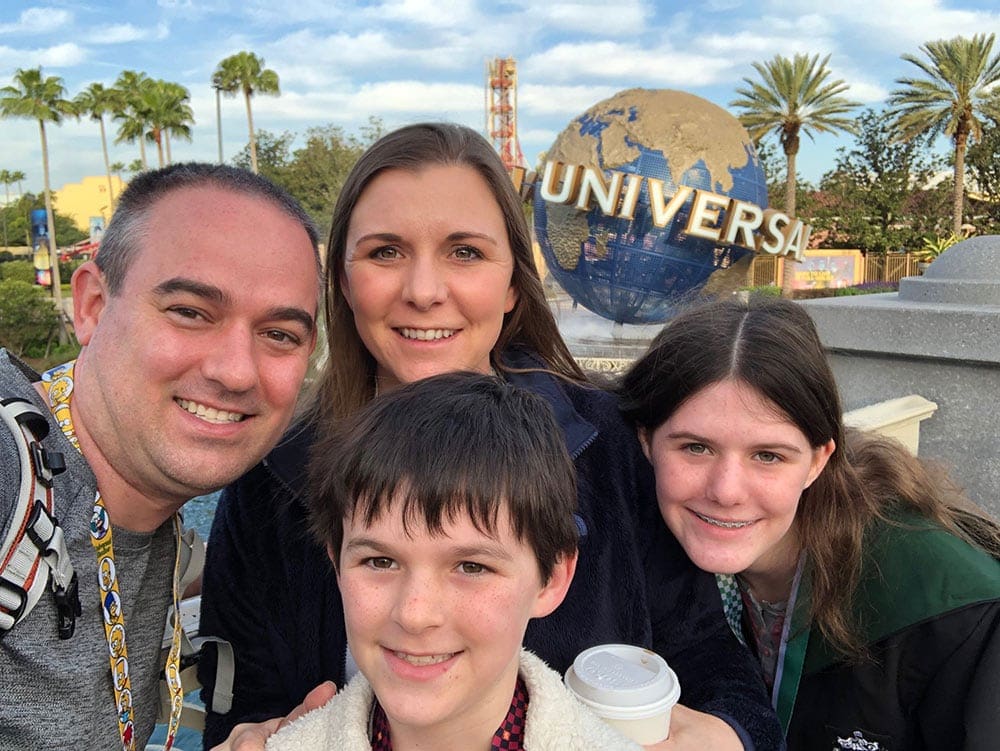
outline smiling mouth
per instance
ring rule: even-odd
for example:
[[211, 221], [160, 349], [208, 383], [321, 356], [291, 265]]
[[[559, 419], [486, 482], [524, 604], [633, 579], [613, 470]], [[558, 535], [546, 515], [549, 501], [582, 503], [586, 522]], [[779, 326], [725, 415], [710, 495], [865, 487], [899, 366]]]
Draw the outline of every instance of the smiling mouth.
[[428, 329], [406, 328], [400, 328], [396, 330], [405, 338], [413, 340], [424, 341], [429, 341], [441, 339], [448, 339], [456, 334], [458, 330], [450, 329]]
[[234, 423], [242, 421], [246, 416], [245, 414], [216, 409], [199, 403], [183, 399], [178, 398], [174, 400], [185, 410], [191, 414], [207, 422], [215, 424], [223, 424]]
[[755, 523], [755, 520], [747, 521], [724, 521], [707, 516], [696, 511], [692, 512], [701, 520], [713, 526], [725, 529], [738, 529], [748, 527]]
[[403, 661], [414, 666], [426, 666], [438, 664], [447, 661], [453, 657], [458, 653], [448, 653], [432, 655], [415, 655], [398, 651], [392, 651], [394, 656]]

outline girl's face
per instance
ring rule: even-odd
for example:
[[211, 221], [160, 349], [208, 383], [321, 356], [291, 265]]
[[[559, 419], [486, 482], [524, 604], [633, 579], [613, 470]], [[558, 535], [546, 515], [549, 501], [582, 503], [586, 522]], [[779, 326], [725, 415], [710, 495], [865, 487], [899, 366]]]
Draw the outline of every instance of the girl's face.
[[518, 297], [512, 282], [514, 262], [502, 211], [485, 180], [471, 166], [431, 165], [416, 171], [389, 169], [376, 176], [363, 191], [348, 224], [345, 264], [341, 286], [362, 342], [377, 362], [377, 373], [385, 387], [410, 381], [454, 370], [490, 371], [490, 354], [500, 334], [505, 314], [512, 310]]
[[803, 432], [772, 402], [747, 384], [729, 379], [707, 386], [684, 402], [667, 421], [651, 432], [640, 432], [640, 441], [655, 470], [658, 502], [664, 520], [696, 566], [713, 573], [742, 573], [758, 597], [783, 600], [800, 552], [795, 520], [801, 492], [817, 478], [834, 449], [834, 440], [814, 449]]

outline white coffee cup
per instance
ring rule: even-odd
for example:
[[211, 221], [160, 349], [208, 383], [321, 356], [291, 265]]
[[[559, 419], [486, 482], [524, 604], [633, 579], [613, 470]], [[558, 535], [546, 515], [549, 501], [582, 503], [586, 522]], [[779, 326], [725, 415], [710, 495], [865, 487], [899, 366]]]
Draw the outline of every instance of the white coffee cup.
[[658, 654], [642, 648], [628, 645], [608, 644], [590, 648], [579, 654], [565, 676], [565, 684], [576, 697], [606, 723], [639, 744], [652, 744], [666, 739], [669, 735], [671, 710], [680, 698], [680, 686], [676, 675]]

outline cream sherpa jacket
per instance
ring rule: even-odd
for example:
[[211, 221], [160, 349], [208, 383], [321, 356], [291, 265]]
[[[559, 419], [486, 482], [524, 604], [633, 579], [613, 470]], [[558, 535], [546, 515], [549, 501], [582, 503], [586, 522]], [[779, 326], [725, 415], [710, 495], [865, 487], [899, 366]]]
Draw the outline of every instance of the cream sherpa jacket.
[[[641, 751], [641, 746], [626, 738], [600, 720], [568, 693], [559, 675], [532, 653], [522, 649], [519, 672], [525, 683], [529, 697], [525, 731], [525, 751]], [[368, 736], [369, 715], [374, 698], [370, 683], [359, 673], [346, 688], [325, 705], [305, 715], [271, 736], [266, 745], [266, 751], [371, 751]]]

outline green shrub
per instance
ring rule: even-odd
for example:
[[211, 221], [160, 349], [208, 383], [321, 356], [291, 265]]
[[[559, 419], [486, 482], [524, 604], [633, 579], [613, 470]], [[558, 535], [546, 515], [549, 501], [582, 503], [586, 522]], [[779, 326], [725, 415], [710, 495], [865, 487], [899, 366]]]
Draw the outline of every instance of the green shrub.
[[35, 279], [35, 272], [32, 261], [28, 260], [16, 260], [0, 264], [0, 280], [15, 280], [24, 282], [29, 284], [33, 284]]
[[889, 293], [898, 291], [898, 283], [886, 282], [867, 282], [863, 284], [840, 288], [833, 289], [833, 296], [849, 296], [871, 294]]
[[781, 287], [777, 285], [760, 285], [762, 286], [741, 287], [740, 292], [744, 291], [749, 293], [752, 295], [760, 295], [772, 297], [781, 297]]
[[19, 355], [44, 355], [58, 324], [58, 315], [51, 299], [44, 289], [17, 279], [0, 279], [0, 345]]

